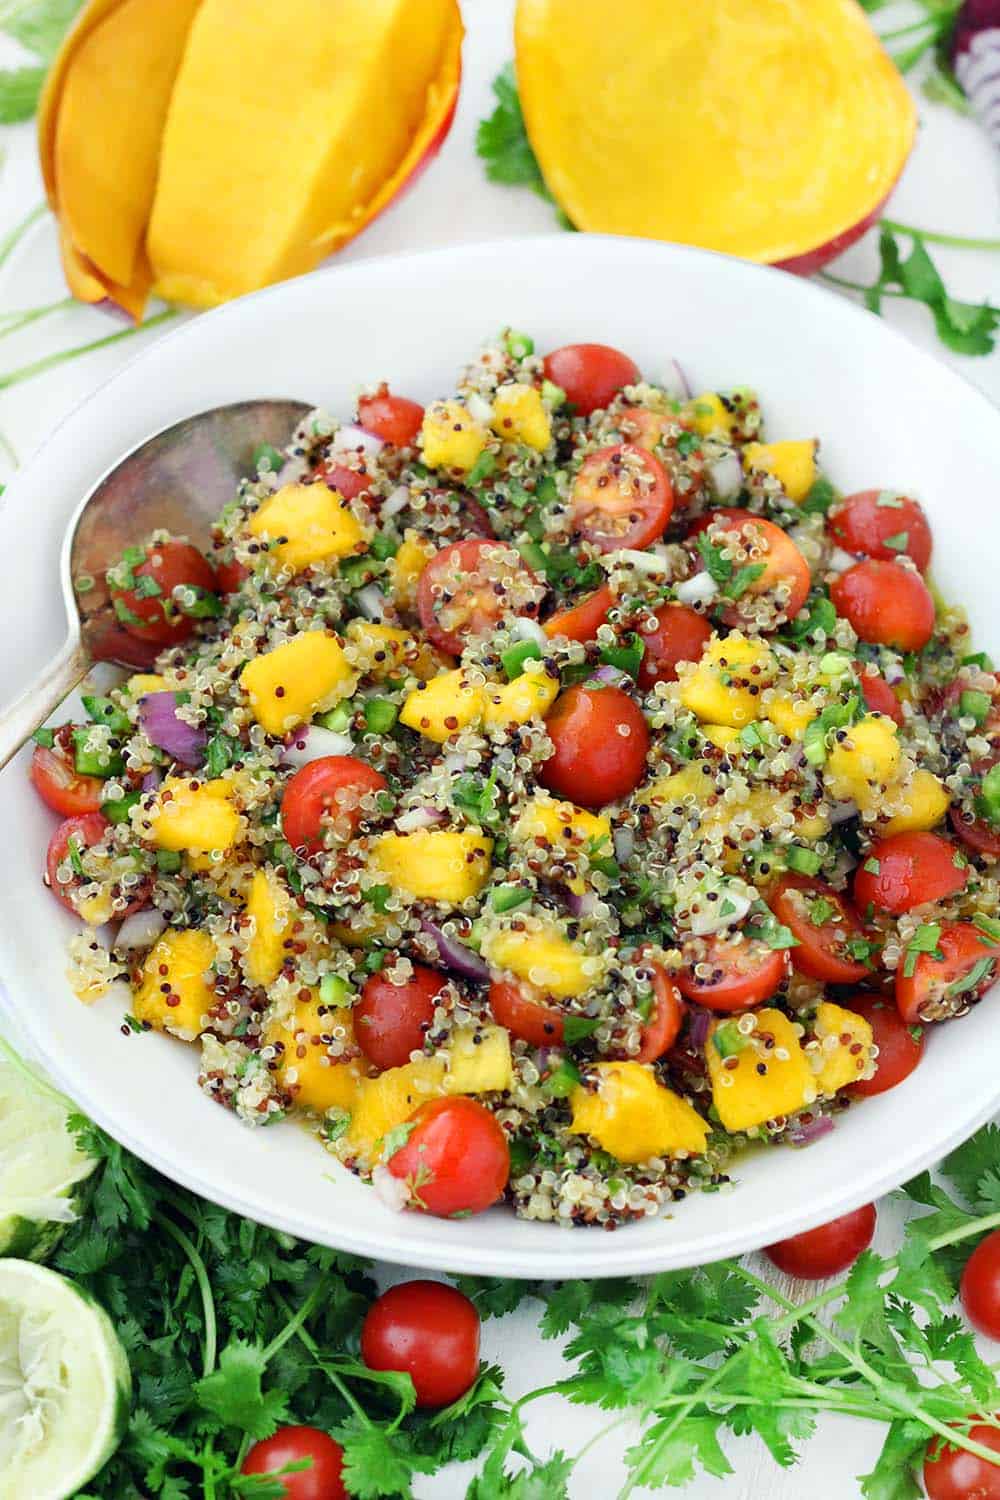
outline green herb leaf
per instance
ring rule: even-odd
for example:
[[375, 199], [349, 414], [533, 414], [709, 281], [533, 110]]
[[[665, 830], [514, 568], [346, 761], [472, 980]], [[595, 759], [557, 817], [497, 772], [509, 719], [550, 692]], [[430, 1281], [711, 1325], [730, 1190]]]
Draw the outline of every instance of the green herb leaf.
[[526, 186], [546, 200], [552, 201], [527, 134], [520, 103], [514, 66], [513, 62], [506, 65], [493, 81], [492, 88], [497, 104], [493, 114], [479, 123], [476, 136], [476, 151], [485, 164], [486, 175], [490, 181], [506, 185]]

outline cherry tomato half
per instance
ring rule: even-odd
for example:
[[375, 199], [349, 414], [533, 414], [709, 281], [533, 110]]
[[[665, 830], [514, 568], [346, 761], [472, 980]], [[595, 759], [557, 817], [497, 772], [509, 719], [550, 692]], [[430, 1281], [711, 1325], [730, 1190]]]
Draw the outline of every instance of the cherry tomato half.
[[323, 459], [316, 469], [316, 478], [341, 495], [343, 499], [350, 501], [368, 492], [372, 480], [363, 457], [359, 461], [359, 467], [353, 468], [339, 462], [332, 456]]
[[805, 876], [791, 874], [782, 877], [768, 897], [768, 903], [780, 922], [789, 928], [798, 944], [789, 951], [793, 967], [810, 977], [829, 983], [854, 983], [866, 977], [869, 971], [863, 962], [851, 955], [848, 943], [865, 938], [865, 930], [860, 918], [843, 896], [821, 881]]
[[310, 1467], [281, 1477], [280, 1482], [287, 1500], [350, 1500], [342, 1478], [343, 1451], [340, 1445], [325, 1432], [310, 1426], [292, 1426], [279, 1429], [272, 1437], [254, 1444], [247, 1454], [241, 1472], [247, 1475], [273, 1475], [294, 1463], [310, 1459]]
[[640, 634], [645, 650], [638, 674], [639, 686], [647, 691], [660, 681], [677, 681], [677, 667], [680, 662], [698, 662], [713, 632], [710, 623], [694, 610], [682, 604], [673, 603], [662, 606], [656, 613], [657, 626], [651, 631], [641, 630]]
[[741, 522], [759, 519], [751, 512], [741, 507], [720, 507], [706, 512], [691, 522], [687, 534], [689, 539], [696, 537], [718, 523], [728, 522], [730, 527], [734, 526]]
[[250, 576], [249, 570], [241, 563], [234, 558], [229, 558], [213, 563], [218, 587], [223, 594], [227, 595], [237, 592], [241, 587], [246, 578]]
[[652, 1063], [669, 1052], [676, 1041], [681, 1029], [686, 1012], [678, 987], [669, 977], [661, 965], [656, 963], [647, 963], [652, 975], [653, 1007], [642, 1031], [640, 1049], [633, 1060], [642, 1063]]
[[898, 915], [924, 903], [943, 900], [963, 889], [968, 879], [968, 865], [956, 846], [948, 840], [930, 832], [915, 831], [896, 834], [877, 842], [855, 874], [853, 890], [856, 906], [863, 911], [870, 902], [878, 910]]
[[501, 1198], [509, 1180], [510, 1159], [506, 1136], [493, 1114], [473, 1098], [459, 1097], [432, 1100], [420, 1106], [409, 1122], [408, 1140], [385, 1162], [391, 1174], [404, 1182], [409, 1190], [410, 1206], [439, 1217], [467, 1216], [485, 1210]]
[[560, 635], [579, 642], [588, 643], [595, 640], [599, 626], [606, 622], [609, 610], [615, 605], [615, 597], [608, 586], [603, 586], [573, 605], [554, 614], [543, 626], [546, 635], [552, 638]]
[[408, 1373], [413, 1380], [418, 1408], [449, 1406], [469, 1389], [478, 1376], [479, 1360], [480, 1319], [473, 1303], [456, 1289], [442, 1283], [420, 1279], [398, 1284], [385, 1292], [372, 1304], [361, 1330], [361, 1354], [370, 1369]]
[[875, 713], [880, 713], [892, 719], [898, 727], [903, 727], [904, 717], [901, 702], [891, 687], [881, 675], [862, 668], [861, 664], [856, 662], [854, 667], [857, 671], [863, 697], [868, 710]]
[[960, 1283], [960, 1297], [965, 1314], [974, 1327], [980, 1332], [995, 1340], [1000, 1340], [1000, 1231], [994, 1230], [974, 1249], [963, 1270]]
[[102, 801], [103, 781], [99, 778], [76, 773], [71, 752], [57, 738], [52, 748], [36, 745], [33, 752], [29, 775], [36, 790], [49, 808], [65, 817], [69, 817], [98, 812]]
[[538, 781], [555, 794], [588, 808], [601, 807], [629, 794], [642, 778], [650, 741], [648, 727], [640, 709], [626, 692], [617, 687], [577, 684], [561, 693], [545, 721], [546, 730], [555, 748], [552, 756], [539, 767]]
[[350, 756], [326, 756], [311, 762], [297, 770], [286, 785], [281, 803], [281, 824], [286, 839], [293, 849], [315, 854], [324, 848], [323, 837], [327, 821], [342, 825], [346, 838], [357, 829], [364, 815], [360, 805], [364, 796], [387, 788], [385, 778], [365, 762]]
[[640, 378], [639, 368], [631, 358], [613, 347], [597, 343], [581, 343], [561, 347], [544, 358], [545, 377], [562, 389], [579, 414], [585, 416], [605, 407], [624, 386], [637, 383]]
[[414, 443], [423, 421], [424, 409], [420, 404], [407, 398], [391, 395], [384, 383], [375, 394], [362, 397], [358, 404], [358, 425], [371, 434], [396, 447], [407, 447]]
[[495, 981], [490, 985], [489, 1004], [495, 1020], [515, 1037], [535, 1046], [559, 1046], [564, 1041], [564, 1013], [554, 1006], [528, 998], [517, 984], [506, 981]]
[[384, 970], [369, 977], [362, 988], [361, 996], [353, 1011], [357, 1043], [370, 1061], [381, 1070], [402, 1066], [409, 1062], [411, 1053], [422, 1048], [425, 1035], [433, 1020], [434, 1011], [445, 982], [441, 974], [422, 965], [414, 964], [412, 976], [402, 985], [395, 984]]
[[716, 545], [729, 548], [736, 544], [737, 556], [733, 559], [734, 581], [741, 569], [761, 570], [747, 580], [736, 599], [724, 607], [723, 617], [728, 624], [737, 626], [755, 619], [755, 600], [771, 595], [776, 610], [775, 623], [795, 618], [804, 606], [811, 587], [811, 576], [808, 563], [797, 545], [782, 528], [757, 515], [742, 519], [734, 512], [723, 511], [717, 515], [706, 536]]
[[[58, 878], [58, 869], [68, 858], [71, 846], [79, 852], [102, 841], [111, 825], [101, 813], [93, 812], [66, 819], [55, 829], [48, 845], [46, 857], [46, 878], [48, 886], [58, 901], [75, 916], [79, 915], [74, 900], [74, 893], [83, 882], [75, 873], [70, 883], [61, 883]], [[151, 880], [145, 878], [131, 890], [132, 899], [117, 916], [126, 917], [146, 905], [151, 889]]]
[[803, 1280], [819, 1280], [839, 1274], [848, 1268], [872, 1242], [876, 1226], [876, 1208], [870, 1204], [809, 1231], [791, 1237], [766, 1248], [765, 1253], [775, 1266], [786, 1274]]
[[878, 1048], [875, 1075], [850, 1086], [851, 1096], [868, 1097], [883, 1093], [895, 1087], [913, 1072], [920, 1062], [925, 1049], [925, 1035], [921, 1027], [910, 1028], [902, 1019], [892, 1000], [870, 995], [854, 995], [844, 1002], [845, 1008], [864, 1017], [872, 1027], [874, 1045]]
[[605, 554], [620, 549], [642, 549], [662, 535], [674, 509], [674, 494], [670, 478], [660, 462], [649, 452], [635, 445], [621, 444], [598, 450], [586, 458], [574, 481], [571, 508], [571, 522], [575, 530]]
[[868, 559], [846, 570], [830, 585], [830, 596], [837, 612], [848, 620], [861, 640], [874, 644], [883, 644], [904, 652], [919, 651], [927, 644], [933, 634], [935, 615], [933, 598], [919, 574], [895, 562]]
[[532, 615], [537, 611], [537, 579], [513, 548], [501, 541], [472, 538], [446, 545], [426, 564], [417, 584], [416, 601], [421, 623], [431, 642], [441, 650], [458, 657], [470, 638], [490, 633], [505, 614]]
[[[942, 1439], [935, 1439], [928, 1447], [922, 1471], [923, 1482], [929, 1500], [1000, 1500], [1000, 1466], [959, 1448], [946, 1445]], [[983, 1424], [976, 1424], [967, 1430], [971, 1439], [1000, 1454], [1000, 1428]]]
[[714, 1011], [728, 1012], [746, 1009], [762, 1003], [774, 994], [789, 972], [787, 950], [775, 950], [759, 940], [738, 934], [727, 940], [718, 935], [690, 940], [684, 947], [685, 965], [676, 976], [676, 985], [684, 996]]
[[916, 500], [875, 489], [853, 494], [831, 508], [827, 515], [827, 530], [837, 545], [854, 554], [888, 561], [900, 556], [910, 556], [922, 573], [927, 571], [932, 551], [931, 531], [924, 511]]
[[[953, 830], [965, 845], [976, 853], [991, 858], [1000, 858], [1000, 827], [983, 817], [977, 817], [971, 812], [956, 806], [950, 810], [949, 817]], [[972, 767], [974, 778], [971, 788], [978, 798], [981, 778], [999, 759], [996, 753], [978, 762]]]
[[[116, 612], [125, 630], [139, 639], [163, 646], [175, 644], [187, 639], [193, 633], [196, 618], [210, 611], [218, 586], [214, 571], [202, 553], [190, 543], [172, 540], [145, 549], [145, 558], [131, 569], [136, 584], [128, 588], [110, 587]], [[174, 591], [194, 589], [197, 597], [190, 602]]]
[[911, 953], [905, 954], [896, 973], [895, 990], [896, 1002], [902, 1018], [908, 1023], [946, 1019], [981, 996], [994, 980], [1000, 946], [970, 922], [950, 923], [940, 929], [936, 952], [919, 952], [914, 961]]

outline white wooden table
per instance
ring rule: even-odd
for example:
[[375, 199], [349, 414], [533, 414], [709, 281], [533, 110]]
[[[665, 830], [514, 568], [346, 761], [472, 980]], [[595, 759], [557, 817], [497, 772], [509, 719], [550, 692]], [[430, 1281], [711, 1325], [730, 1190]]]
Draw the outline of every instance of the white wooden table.
[[[462, 0], [467, 27], [461, 100], [455, 124], [441, 155], [417, 185], [340, 256], [345, 260], [446, 243], [552, 231], [552, 209], [529, 192], [488, 185], [474, 151], [475, 123], [493, 108], [489, 82], [512, 53], [512, 0]], [[997, 158], [975, 124], [918, 95], [921, 119], [920, 141], [891, 206], [894, 219], [951, 233], [1000, 237]], [[98, 311], [74, 306], [5, 341], [0, 357], [0, 430], [23, 462], [68, 411], [137, 351], [146, 335], [57, 369], [39, 379], [3, 392], [2, 375], [50, 352], [98, 338], [117, 327]], [[694, 1500], [801, 1500], [845, 1500], [859, 1492], [853, 1476], [871, 1468], [882, 1440], [883, 1429], [842, 1418], [825, 1418], [799, 1466], [786, 1473], [778, 1470], [757, 1440], [742, 1439], [730, 1446], [738, 1472], [729, 1480], [700, 1479], [682, 1493]], [[534, 1327], [538, 1304], [527, 1303], [521, 1312], [484, 1325], [484, 1356], [503, 1365], [513, 1394], [548, 1383], [566, 1371], [556, 1347], [540, 1340]], [[48, 219], [33, 228], [0, 274], [0, 311], [48, 303], [64, 295], [52, 223]], [[7, 156], [0, 170], [0, 234], [21, 220], [42, 197], [31, 126], [0, 130]], [[537, 1452], [578, 1449], [603, 1425], [603, 1415], [547, 1398], [533, 1408], [531, 1432]], [[1000, 402], [1000, 352], [978, 361], [951, 355], [937, 343], [925, 309], [893, 300], [886, 315], [917, 343], [923, 343]], [[1000, 300], [1000, 254], [935, 249], [934, 255], [956, 297]], [[620, 1431], [590, 1451], [571, 1482], [574, 1496], [614, 1496], [623, 1479], [622, 1452], [631, 1437]], [[862, 281], [871, 280], [878, 262], [874, 236], [870, 235], [838, 263], [837, 273]], [[418, 1483], [417, 1494], [439, 1500], [459, 1500], [467, 1482], [464, 1468]], [[879, 1248], [895, 1246], [900, 1209], [889, 1201], [880, 1205]], [[572, 1276], [572, 1235], [566, 1240], [566, 1272]], [[401, 1280], [406, 1273], [386, 1267], [383, 1280]], [[0, 452], [0, 481], [11, 462]], [[0, 65], [9, 60], [0, 44]]]

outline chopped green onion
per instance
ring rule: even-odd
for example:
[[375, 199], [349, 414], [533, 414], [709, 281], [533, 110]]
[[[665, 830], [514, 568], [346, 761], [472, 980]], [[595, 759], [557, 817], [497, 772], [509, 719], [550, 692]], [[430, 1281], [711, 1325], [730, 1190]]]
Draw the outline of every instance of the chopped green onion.
[[1000, 822], [1000, 762], [991, 768], [983, 778], [980, 787], [980, 794], [976, 800], [977, 808], [989, 821], [995, 823]]
[[116, 734], [131, 734], [132, 724], [127, 714], [115, 704], [110, 698], [87, 695], [82, 698], [83, 706], [91, 720], [106, 726]]
[[120, 754], [106, 750], [102, 747], [100, 751], [87, 748], [87, 742], [92, 731], [85, 727], [72, 730], [72, 738], [74, 746], [74, 764], [77, 774], [105, 779], [115, 775], [120, 775], [124, 770], [124, 762]]
[[72, 869], [77, 876], [83, 877], [85, 873], [82, 861], [80, 840], [75, 836], [71, 836], [67, 844], [67, 849]]
[[558, 409], [566, 403], [566, 392], [552, 381], [544, 379], [542, 385], [542, 399], [554, 409]]
[[284, 457], [278, 449], [269, 443], [260, 443], [253, 450], [252, 460], [255, 471], [276, 472], [284, 465]]
[[534, 894], [531, 889], [509, 884], [495, 887], [491, 894], [491, 904], [494, 911], [498, 913], [504, 913], [512, 910], [532, 900]]
[[634, 679], [637, 678], [645, 652], [645, 646], [636, 633], [632, 633], [619, 644], [603, 648], [599, 656], [603, 663], [623, 671]]
[[353, 1003], [354, 993], [344, 978], [337, 974], [329, 973], [322, 976], [319, 988], [319, 994], [320, 1002], [324, 1005], [334, 1007], [346, 1007]]
[[822, 927], [829, 923], [837, 914], [837, 906], [825, 897], [818, 897], [807, 903], [810, 923], [817, 927]]
[[983, 692], [974, 690], [963, 690], [959, 702], [960, 717], [970, 717], [974, 720], [977, 727], [983, 725], [988, 717], [992, 706], [990, 696]]
[[541, 660], [541, 649], [534, 640], [525, 640], [510, 647], [501, 653], [501, 662], [508, 680], [512, 681], [524, 673], [525, 663], [529, 660]]
[[739, 1030], [738, 1023], [734, 1021], [727, 1021], [716, 1028], [712, 1035], [712, 1044], [719, 1057], [726, 1058], [738, 1055], [745, 1050], [748, 1044], [748, 1040]]
[[682, 457], [688, 457], [701, 450], [701, 439], [697, 433], [685, 430], [681, 432], [676, 441], [675, 448]]
[[164, 874], [176, 873], [181, 869], [182, 859], [181, 855], [178, 851], [166, 850], [158, 850], [156, 856], [157, 869]]
[[118, 799], [110, 799], [102, 802], [100, 812], [113, 824], [118, 825], [128, 821], [131, 809], [140, 801], [141, 795], [140, 791], [133, 791]]
[[508, 330], [504, 337], [504, 347], [507, 353], [516, 359], [523, 359], [531, 356], [534, 352], [535, 345], [533, 339], [526, 334], [513, 330]]
[[961, 661], [961, 665], [966, 666], [977, 666], [982, 670], [988, 672], [993, 672], [993, 663], [987, 653], [980, 652], [964, 656]]
[[812, 876], [818, 873], [822, 863], [820, 855], [816, 851], [795, 845], [790, 845], [784, 851], [786, 866], [793, 871]]
[[806, 728], [803, 740], [803, 751], [806, 761], [810, 764], [817, 767], [822, 766], [827, 759], [826, 728], [819, 718], [809, 723]]
[[338, 733], [346, 733], [350, 728], [353, 721], [353, 710], [349, 700], [345, 699], [331, 709], [317, 717], [316, 722], [322, 727]]
[[580, 1083], [581, 1077], [578, 1069], [568, 1058], [564, 1057], [543, 1082], [543, 1089], [554, 1098], [567, 1098]]
[[389, 699], [375, 698], [365, 702], [363, 712], [367, 728], [370, 732], [378, 734], [386, 734], [393, 728], [398, 716], [398, 709]]

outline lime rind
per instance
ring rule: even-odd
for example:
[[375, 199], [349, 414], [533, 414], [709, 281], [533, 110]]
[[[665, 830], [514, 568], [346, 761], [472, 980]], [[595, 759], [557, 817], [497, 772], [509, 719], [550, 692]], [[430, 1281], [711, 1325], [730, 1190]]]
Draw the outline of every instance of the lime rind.
[[67, 1127], [69, 1104], [24, 1064], [0, 1057], [0, 1255], [41, 1260], [51, 1253], [65, 1225], [77, 1218], [79, 1185], [93, 1172], [96, 1161], [80, 1150]]

